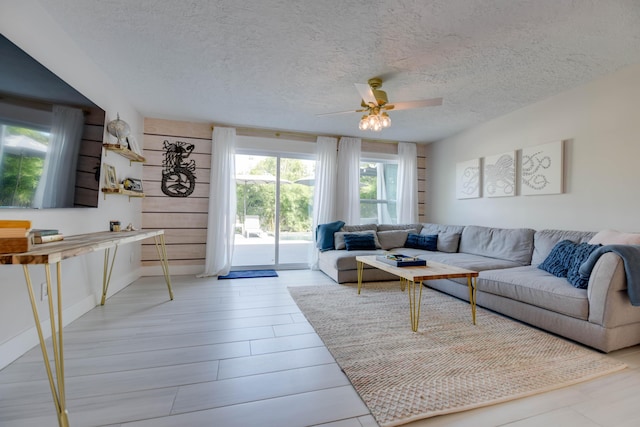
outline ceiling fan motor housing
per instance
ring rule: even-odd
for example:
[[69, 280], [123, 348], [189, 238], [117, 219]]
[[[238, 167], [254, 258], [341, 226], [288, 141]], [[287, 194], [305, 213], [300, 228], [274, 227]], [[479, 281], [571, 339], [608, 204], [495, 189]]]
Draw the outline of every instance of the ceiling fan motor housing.
[[381, 90], [380, 89], [382, 85], [382, 80], [378, 78], [372, 78], [367, 81], [372, 90], [374, 96], [380, 107], [388, 102], [388, 100], [386, 92]]

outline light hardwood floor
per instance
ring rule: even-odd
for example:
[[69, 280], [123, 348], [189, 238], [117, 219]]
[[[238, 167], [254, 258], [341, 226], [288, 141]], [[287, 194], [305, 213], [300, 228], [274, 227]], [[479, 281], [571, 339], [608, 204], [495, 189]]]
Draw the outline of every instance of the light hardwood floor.
[[[201, 279], [190, 276], [173, 276], [175, 300], [170, 303], [162, 277], [142, 278], [109, 299], [104, 307], [97, 307], [65, 328], [65, 339], [68, 407], [72, 426], [169, 426], [173, 427], [240, 426], [302, 426], [361, 427], [378, 426], [366, 407], [288, 294], [287, 286], [314, 285], [338, 286], [321, 272], [306, 271], [280, 271], [278, 278], [225, 280]], [[610, 426], [627, 427], [640, 425], [637, 397], [640, 393], [640, 346], [610, 354], [628, 364], [629, 369], [588, 382], [527, 398], [475, 410], [418, 421], [410, 426], [503, 426], [518, 427], [541, 426]], [[34, 348], [0, 372], [0, 426], [57, 426], [56, 419], [39, 348]]]

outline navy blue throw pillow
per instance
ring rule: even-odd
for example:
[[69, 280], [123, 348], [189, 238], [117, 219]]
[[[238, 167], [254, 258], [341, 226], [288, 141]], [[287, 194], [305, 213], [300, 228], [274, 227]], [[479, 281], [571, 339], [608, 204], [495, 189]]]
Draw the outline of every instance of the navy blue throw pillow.
[[579, 274], [579, 268], [589, 257], [591, 253], [601, 246], [600, 244], [593, 245], [586, 243], [580, 243], [575, 247], [567, 275], [567, 279], [575, 288], [585, 289], [588, 287], [589, 277], [584, 277]]
[[575, 249], [577, 244], [569, 240], [564, 240], [557, 243], [546, 258], [538, 267], [539, 268], [548, 272], [558, 277], [567, 277], [568, 272]]
[[437, 241], [438, 235], [426, 235], [411, 233], [409, 233], [406, 240], [405, 245], [406, 248], [413, 248], [426, 250], [431, 251], [437, 251]]
[[331, 223], [321, 224], [317, 226], [316, 237], [316, 246], [321, 252], [334, 249], [334, 233], [339, 231], [346, 223], [342, 221], [336, 221]]
[[376, 250], [375, 241], [375, 236], [372, 234], [358, 234], [354, 233], [352, 234], [345, 234], [344, 238], [346, 249], [347, 251], [360, 250]]

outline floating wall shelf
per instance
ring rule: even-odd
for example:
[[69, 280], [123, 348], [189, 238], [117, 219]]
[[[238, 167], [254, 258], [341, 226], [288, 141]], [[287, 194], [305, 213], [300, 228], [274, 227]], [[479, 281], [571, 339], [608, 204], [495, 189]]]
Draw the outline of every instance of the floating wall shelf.
[[103, 146], [107, 152], [110, 151], [114, 152], [134, 162], [145, 162], [146, 160], [144, 157], [136, 153], [125, 147], [123, 147], [118, 144], [103, 143]]

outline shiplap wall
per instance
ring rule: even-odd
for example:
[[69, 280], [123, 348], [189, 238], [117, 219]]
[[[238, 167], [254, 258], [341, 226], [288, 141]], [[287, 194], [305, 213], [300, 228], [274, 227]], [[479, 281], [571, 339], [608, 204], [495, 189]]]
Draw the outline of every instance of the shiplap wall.
[[86, 114], [77, 167], [76, 178], [75, 197], [74, 202], [76, 206], [96, 207], [98, 202], [100, 183], [100, 173], [102, 150], [104, 134], [104, 126], [105, 116], [103, 111], [97, 108], [91, 108]]
[[[211, 123], [198, 123], [146, 118], [144, 129], [144, 155], [147, 160], [143, 167], [143, 187], [146, 196], [142, 203], [142, 228], [147, 229], [164, 229], [168, 255], [172, 266], [205, 265], [206, 237], [212, 127]], [[164, 151], [163, 144], [165, 140], [171, 142], [182, 141], [194, 144], [195, 148], [189, 159], [194, 159], [196, 164], [196, 183], [194, 193], [185, 198], [166, 196], [161, 190], [162, 164]], [[420, 221], [424, 221], [426, 192], [426, 153], [425, 146], [418, 144], [418, 192]], [[299, 140], [315, 141], [317, 136], [311, 135], [289, 134], [285, 132], [264, 131], [247, 129], [238, 129], [237, 134], [249, 136], [259, 135], [286, 139], [295, 138]], [[362, 152], [397, 154], [397, 144], [387, 142], [362, 140]], [[145, 242], [142, 247], [142, 266], [158, 266], [158, 258], [153, 242]]]

